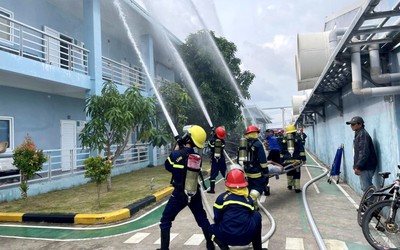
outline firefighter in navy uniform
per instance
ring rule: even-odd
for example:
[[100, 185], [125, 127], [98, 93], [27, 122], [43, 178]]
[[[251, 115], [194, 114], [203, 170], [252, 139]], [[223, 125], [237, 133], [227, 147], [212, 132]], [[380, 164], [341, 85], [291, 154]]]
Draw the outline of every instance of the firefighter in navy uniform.
[[304, 147], [306, 141], [307, 135], [303, 132], [303, 128], [300, 128], [299, 131], [299, 135], [302, 141]]
[[[172, 183], [174, 190], [164, 210], [160, 221], [161, 237], [161, 250], [165, 250], [169, 249], [170, 235], [170, 229], [174, 220], [179, 212], [188, 206], [193, 214], [198, 225], [202, 230], [206, 240], [207, 249], [211, 250], [215, 249], [214, 244], [211, 239], [211, 235], [209, 231], [210, 224], [202, 204], [202, 200], [197, 179], [200, 171], [200, 166], [198, 166], [198, 172], [189, 171], [191, 165], [201, 165], [201, 157], [193, 151], [195, 147], [202, 149], [207, 136], [203, 128], [194, 124], [188, 129], [186, 134], [182, 137], [180, 145], [182, 145], [179, 149], [175, 149], [169, 156], [165, 162], [165, 169], [172, 173]], [[195, 159], [199, 159], [200, 163], [196, 162]]]
[[253, 249], [256, 250], [266, 250], [266, 248], [262, 248], [262, 239], [261, 234], [262, 222], [262, 218], [259, 212], [255, 209], [253, 200], [248, 194], [248, 184], [244, 173], [240, 168], [242, 167], [232, 165], [230, 170], [227, 175], [225, 183], [226, 185], [226, 191], [218, 196], [213, 207], [214, 211], [214, 222], [216, 223], [211, 225], [211, 231], [213, 235], [213, 241], [223, 250], [229, 250], [229, 245], [234, 246], [243, 246], [252, 243]]
[[[294, 125], [288, 125], [286, 128], [286, 135], [282, 142], [282, 165], [285, 167], [291, 164], [297, 165], [306, 162], [306, 157], [304, 147], [302, 141], [300, 137], [297, 133], [297, 131]], [[300, 180], [301, 176], [301, 168], [299, 167], [294, 169], [287, 172], [287, 180], [288, 186], [286, 187], [290, 190], [294, 189], [297, 194], [301, 192]]]
[[282, 146], [282, 142], [284, 137], [284, 131], [283, 129], [279, 129], [275, 135], [276, 139], [277, 139], [280, 146]]
[[210, 179], [210, 189], [206, 193], [215, 193], [215, 184], [216, 178], [220, 172], [223, 177], [225, 177], [226, 171], [226, 162], [224, 153], [226, 133], [225, 128], [219, 125], [212, 134], [212, 138], [209, 141], [208, 145], [210, 149], [211, 167], [211, 171], [209, 181]]
[[[248, 179], [248, 188], [251, 196], [257, 207], [257, 200], [264, 190], [266, 185], [266, 179], [264, 175], [268, 174], [268, 170], [267, 159], [263, 144], [258, 138], [258, 135], [260, 131], [258, 127], [252, 125], [247, 127], [246, 131], [245, 138], [247, 144], [244, 148], [241, 144], [239, 148], [238, 159], [237, 163], [243, 165], [246, 175]], [[243, 155], [243, 150], [246, 150], [246, 156]], [[242, 137], [241, 141], [244, 139]], [[239, 143], [242, 144], [242, 142]]]

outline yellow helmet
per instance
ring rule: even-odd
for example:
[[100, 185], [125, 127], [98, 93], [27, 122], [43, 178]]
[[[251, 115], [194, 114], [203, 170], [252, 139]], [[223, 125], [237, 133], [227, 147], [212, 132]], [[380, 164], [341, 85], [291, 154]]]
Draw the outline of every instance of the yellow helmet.
[[197, 125], [192, 125], [188, 130], [189, 135], [191, 138], [194, 144], [199, 148], [203, 148], [204, 147], [204, 143], [206, 140], [207, 135], [206, 134], [205, 130], [201, 127]]
[[286, 133], [290, 133], [297, 132], [297, 130], [295, 126], [293, 125], [288, 125], [286, 128]]

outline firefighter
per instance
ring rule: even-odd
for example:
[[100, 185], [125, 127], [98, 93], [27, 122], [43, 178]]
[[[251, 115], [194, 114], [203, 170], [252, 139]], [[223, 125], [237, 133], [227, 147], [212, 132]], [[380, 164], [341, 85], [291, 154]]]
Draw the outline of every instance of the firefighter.
[[170, 235], [170, 229], [174, 220], [179, 212], [188, 206], [192, 212], [198, 225], [203, 231], [206, 241], [207, 249], [211, 250], [215, 249], [209, 230], [210, 224], [202, 204], [202, 200], [198, 182], [199, 170], [197, 173], [191, 170], [196, 169], [200, 170], [201, 161], [201, 157], [197, 154], [195, 152], [194, 148], [202, 149], [207, 136], [203, 128], [196, 125], [188, 127], [187, 131], [180, 141], [180, 147], [171, 153], [165, 162], [165, 169], [172, 173], [172, 180], [171, 181], [174, 189], [163, 212], [160, 222], [161, 236], [161, 250], [165, 250], [169, 249]]
[[[297, 165], [306, 162], [306, 159], [304, 147], [300, 137], [297, 133], [297, 131], [294, 125], [288, 125], [286, 128], [286, 135], [282, 142], [282, 157], [283, 155], [282, 165], [286, 167], [291, 164]], [[290, 190], [294, 189], [296, 193], [301, 193], [300, 181], [301, 175], [301, 171], [300, 166], [294, 169], [287, 172], [287, 180], [288, 186], [286, 187]]]
[[302, 141], [304, 147], [305, 143], [307, 136], [303, 131], [303, 128], [300, 128], [299, 131], [299, 135]]
[[259, 212], [255, 209], [253, 200], [248, 194], [248, 184], [244, 173], [240, 168], [232, 166], [227, 175], [225, 183], [226, 187], [226, 191], [218, 196], [213, 207], [214, 213], [214, 222], [216, 223], [211, 225], [211, 230], [214, 242], [223, 250], [229, 249], [229, 245], [234, 246], [243, 246], [252, 243], [253, 249], [258, 250], [262, 250], [261, 230], [262, 224], [262, 218]]
[[284, 137], [284, 131], [283, 129], [279, 129], [275, 135], [276, 139], [277, 139], [280, 146], [283, 146], [281, 145]]
[[240, 150], [243, 150], [243, 148], [239, 147], [239, 157], [238, 162], [243, 164], [244, 170], [248, 179], [248, 187], [250, 194], [256, 205], [258, 198], [264, 190], [266, 185], [266, 180], [264, 176], [268, 174], [267, 158], [264, 150], [264, 146], [258, 138], [258, 134], [260, 131], [258, 127], [252, 125], [247, 127], [245, 136], [247, 143], [245, 148], [247, 155], [245, 160], [241, 159], [241, 154]]
[[226, 134], [224, 127], [220, 126], [215, 129], [216, 130], [212, 133], [212, 137], [209, 141], [208, 145], [210, 149], [211, 166], [210, 183], [210, 187], [207, 193], [215, 193], [215, 182], [216, 178], [220, 172], [223, 177], [225, 177], [226, 169], [226, 162], [224, 153]]

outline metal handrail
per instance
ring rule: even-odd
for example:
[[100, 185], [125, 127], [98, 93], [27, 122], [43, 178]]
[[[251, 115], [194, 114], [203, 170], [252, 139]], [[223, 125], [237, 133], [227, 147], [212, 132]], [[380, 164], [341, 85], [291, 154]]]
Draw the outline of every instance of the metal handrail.
[[[0, 19], [6, 20], [6, 22], [0, 22], [0, 50], [4, 51], [34, 60], [83, 74], [88, 74], [89, 55], [89, 51], [83, 47], [83, 43], [75, 39], [71, 38], [75, 42], [70, 42], [48, 33], [6, 16], [1, 16]], [[127, 66], [123, 64], [106, 57], [102, 57], [103, 80], [109, 80], [121, 85], [129, 87], [135, 85], [142, 91], [146, 91], [146, 76], [142, 71], [141, 67], [135, 66]]]
[[[88, 58], [89, 50], [85, 49], [82, 45], [73, 43], [55, 36], [6, 16], [1, 16], [0, 18], [10, 22], [0, 22], [0, 44], [0, 49], [12, 53], [45, 63], [51, 64], [66, 69], [88, 75]], [[75, 38], [73, 41], [78, 42]], [[58, 49], [54, 49], [55, 46]]]
[[127, 87], [136, 85], [140, 90], [145, 91], [146, 89], [146, 77], [145, 73], [143, 73], [141, 68], [136, 66], [130, 67], [106, 57], [102, 57], [102, 62], [103, 76], [102, 76], [104, 80], [108, 80]]

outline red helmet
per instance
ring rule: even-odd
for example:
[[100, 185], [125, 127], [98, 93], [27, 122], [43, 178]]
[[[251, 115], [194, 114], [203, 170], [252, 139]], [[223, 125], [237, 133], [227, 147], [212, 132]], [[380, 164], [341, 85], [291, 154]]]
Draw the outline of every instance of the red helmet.
[[246, 134], [253, 132], [259, 132], [260, 131], [259, 128], [253, 125], [249, 125], [251, 126], [248, 126], [246, 130]]
[[226, 133], [224, 127], [220, 126], [215, 129], [216, 136], [220, 139], [225, 139], [226, 137]]
[[275, 135], [276, 134], [278, 133], [278, 130], [276, 129], [273, 130]]
[[235, 169], [230, 170], [227, 175], [225, 184], [226, 184], [227, 187], [236, 188], [242, 188], [247, 186], [248, 184], [245, 175], [243, 171], [237, 168], [233, 168]]

